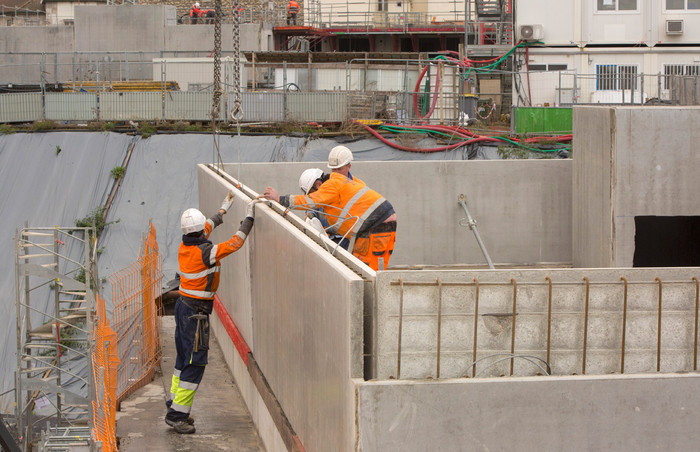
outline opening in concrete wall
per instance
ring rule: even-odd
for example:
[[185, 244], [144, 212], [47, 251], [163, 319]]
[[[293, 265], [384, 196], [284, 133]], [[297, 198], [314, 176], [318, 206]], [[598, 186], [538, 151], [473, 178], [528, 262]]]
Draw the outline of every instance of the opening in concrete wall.
[[635, 216], [635, 250], [633, 260], [633, 267], [667, 267], [700, 266], [700, 220], [700, 216]]

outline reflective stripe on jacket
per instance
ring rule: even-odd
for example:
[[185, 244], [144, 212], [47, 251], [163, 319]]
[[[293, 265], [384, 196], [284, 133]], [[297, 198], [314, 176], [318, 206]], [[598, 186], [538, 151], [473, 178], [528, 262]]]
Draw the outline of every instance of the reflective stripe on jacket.
[[225, 242], [214, 244], [207, 239], [214, 228], [222, 223], [222, 216], [218, 214], [208, 219], [205, 225], [205, 233], [203, 237], [195, 238], [184, 236], [178, 252], [178, 258], [180, 278], [180, 294], [188, 297], [205, 300], [213, 300], [215, 294], [219, 284], [220, 272], [220, 260], [241, 248], [245, 241], [247, 235], [252, 227], [252, 219], [243, 221], [239, 230], [232, 238]]
[[298, 3], [294, 0], [291, 0], [288, 4], [288, 12], [291, 13], [296, 13], [299, 11], [299, 7]]
[[366, 186], [364, 182], [357, 178], [352, 179], [334, 172], [327, 181], [322, 184], [318, 190], [308, 195], [289, 196], [289, 208], [305, 210], [323, 208], [328, 222], [331, 226], [331, 230], [342, 236], [346, 236], [347, 231], [351, 231], [349, 236], [355, 235], [362, 229], [367, 218], [381, 205], [387, 201], [380, 194]]

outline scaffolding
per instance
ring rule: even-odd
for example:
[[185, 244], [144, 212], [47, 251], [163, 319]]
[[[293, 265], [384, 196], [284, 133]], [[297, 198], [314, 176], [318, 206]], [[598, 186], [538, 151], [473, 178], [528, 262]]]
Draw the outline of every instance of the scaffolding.
[[95, 385], [92, 377], [93, 325], [98, 287], [96, 238], [95, 227], [52, 228], [48, 227], [31, 228], [24, 226], [15, 236], [15, 256], [17, 335], [16, 418], [19, 434], [25, 450], [37, 437], [37, 430], [46, 424], [46, 429], [41, 435], [42, 450], [52, 450], [52, 443], [60, 444], [64, 439], [67, 430], [74, 441], [100, 448], [91, 438], [89, 433], [93, 423], [92, 403], [95, 397]]

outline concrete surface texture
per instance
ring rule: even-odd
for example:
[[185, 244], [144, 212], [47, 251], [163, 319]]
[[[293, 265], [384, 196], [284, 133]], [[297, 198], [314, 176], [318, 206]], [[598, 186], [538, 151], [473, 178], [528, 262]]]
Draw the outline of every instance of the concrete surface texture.
[[[696, 279], [700, 277], [700, 268], [614, 269], [546, 269], [451, 271], [437, 270], [378, 272], [376, 283], [376, 353], [377, 379], [384, 380], [392, 378], [410, 379], [508, 376], [513, 375], [545, 375], [550, 365], [552, 375], [637, 373], [661, 371], [666, 373], [692, 371], [696, 368], [695, 346], [698, 333], [695, 320], [697, 292]], [[552, 281], [550, 314], [550, 286], [547, 277]], [[518, 358], [510, 360], [511, 352]]]
[[[256, 209], [255, 225], [243, 249], [229, 257], [223, 266], [241, 274], [230, 279], [229, 273], [223, 273], [219, 295], [236, 324], [250, 323], [253, 329], [242, 333], [274, 394], [304, 446], [309, 450], [353, 450], [355, 441], [354, 416], [354, 386], [351, 378], [362, 377], [361, 332], [363, 309], [364, 281], [266, 205], [259, 205]], [[199, 190], [200, 208], [210, 210], [217, 207], [230, 185], [199, 167]], [[211, 239], [216, 243], [231, 237], [238, 228], [237, 222], [228, 222], [215, 230]], [[247, 199], [238, 191], [231, 214], [242, 211]], [[251, 302], [250, 308], [240, 308], [235, 305]], [[233, 317], [247, 313], [251, 318]], [[250, 281], [236, 285], [243, 278]], [[223, 348], [234, 347], [230, 342]]]
[[697, 418], [700, 414], [700, 397], [697, 390], [700, 378], [697, 374], [567, 377], [550, 378], [544, 377], [410, 382], [402, 381], [365, 382], [358, 385], [359, 449], [365, 452], [396, 450], [407, 452], [444, 451], [645, 451], [663, 450], [686, 451], [696, 450], [700, 436], [697, 429]]
[[[75, 11], [75, 51], [185, 51], [211, 49], [214, 37], [214, 25], [196, 26], [176, 25], [175, 7], [167, 5], [134, 5], [127, 7], [99, 6], [76, 6]], [[240, 50], [261, 50], [260, 43], [261, 24], [242, 24], [240, 34], [241, 38]], [[231, 51], [233, 35], [230, 24], [221, 30], [228, 30], [222, 33], [222, 51]]]
[[635, 216], [700, 216], [700, 200], [696, 195], [700, 190], [700, 179], [696, 174], [700, 159], [697, 149], [700, 133], [696, 125], [700, 119], [700, 107], [575, 107], [573, 118], [574, 136], [587, 136], [586, 140], [577, 140], [573, 155], [574, 169], [573, 212], [573, 247], [574, 265], [578, 267], [632, 267], [635, 250]]
[[163, 320], [162, 341], [164, 348], [160, 371], [153, 382], [141, 388], [120, 404], [121, 408], [117, 415], [117, 435], [120, 440], [120, 452], [162, 452], [175, 450], [197, 452], [220, 451], [237, 451], [256, 452], [265, 450], [241, 395], [223, 358], [221, 350], [216, 340], [212, 338], [208, 364], [201, 384], [195, 396], [192, 415], [195, 419], [196, 434], [180, 435], [164, 423], [165, 402], [170, 390], [170, 384], [175, 358], [174, 332], [175, 324], [173, 316], [165, 316]]
[[[353, 161], [351, 172], [390, 201], [397, 212], [397, 243], [389, 266], [476, 264], [485, 265], [485, 259], [470, 229], [461, 221], [467, 216], [458, 202], [459, 194], [465, 194], [470, 213], [477, 222], [478, 230], [494, 264], [513, 263], [521, 265], [546, 262], [571, 263], [571, 160], [501, 160], [496, 161], [379, 161], [373, 162]], [[282, 193], [300, 194], [298, 178], [305, 168], [318, 167], [327, 172], [326, 162], [303, 163], [244, 164], [241, 169], [242, 181], [258, 192], [262, 192], [266, 185], [271, 185]], [[226, 168], [235, 176], [238, 165], [231, 165]]]

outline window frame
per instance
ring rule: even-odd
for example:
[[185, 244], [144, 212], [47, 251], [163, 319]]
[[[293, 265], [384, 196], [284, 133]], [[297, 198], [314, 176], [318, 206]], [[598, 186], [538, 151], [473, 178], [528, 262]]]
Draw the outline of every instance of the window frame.
[[[611, 63], [609, 64], [596, 64], [596, 91], [622, 91], [631, 90], [636, 91], [640, 89], [639, 72], [639, 64], [621, 64]], [[602, 74], [600, 68], [614, 68], [613, 72]], [[613, 86], [611, 87], [604, 87], [606, 86]]]
[[700, 3], [698, 3], [698, 7], [693, 9], [688, 9], [688, 0], [683, 0], [684, 5], [683, 8], [675, 9], [668, 9], [667, 4], [668, 0], [663, 0], [663, 11], [669, 13], [675, 13], [677, 14], [682, 12], [685, 13], [689, 13], [693, 14], [696, 13], [700, 13]]
[[613, 14], [640, 14], [640, 2], [643, 0], [635, 0], [636, 4], [636, 8], [633, 10], [620, 10], [619, 7], [620, 0], [613, 0], [615, 3], [615, 9], [611, 10], [604, 10], [598, 9], [598, 0], [594, 0], [593, 5], [594, 14], [610, 15]]

